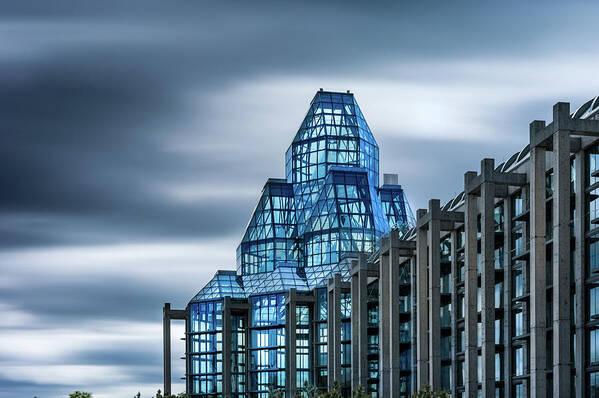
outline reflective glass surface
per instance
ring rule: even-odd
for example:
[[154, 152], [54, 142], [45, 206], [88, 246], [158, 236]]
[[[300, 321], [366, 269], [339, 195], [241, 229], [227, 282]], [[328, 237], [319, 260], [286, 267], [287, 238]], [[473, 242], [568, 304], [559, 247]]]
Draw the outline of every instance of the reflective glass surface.
[[238, 271], [244, 275], [273, 271], [278, 262], [298, 262], [298, 250], [295, 244], [296, 228], [296, 223], [294, 203], [294, 195], [292, 185], [283, 180], [277, 179], [268, 179], [258, 203], [253, 213], [237, 252], [237, 261]]
[[237, 250], [237, 276], [227, 273], [218, 274], [191, 301], [211, 300], [228, 296], [239, 298], [260, 294], [283, 292], [293, 288], [303, 291], [325, 284], [327, 279], [336, 273], [341, 273], [344, 280], [349, 278], [349, 263], [343, 262], [347, 253], [375, 253], [378, 240], [392, 228], [407, 231], [414, 223], [414, 218], [401, 185], [387, 184], [379, 188], [379, 148], [353, 94], [328, 92], [320, 90], [316, 95], [286, 154], [286, 179], [268, 178]]
[[222, 385], [222, 303], [218, 301], [209, 301], [211, 302], [193, 303], [189, 305], [189, 321], [187, 333], [189, 341], [188, 364], [188, 371], [192, 394], [207, 397], [214, 397], [223, 392]]
[[269, 387], [276, 390], [285, 388], [285, 363], [286, 359], [285, 342], [285, 325], [286, 315], [284, 294], [272, 294], [250, 298], [251, 315], [250, 336], [250, 365], [249, 369], [250, 379], [249, 391], [251, 396], [268, 398]]

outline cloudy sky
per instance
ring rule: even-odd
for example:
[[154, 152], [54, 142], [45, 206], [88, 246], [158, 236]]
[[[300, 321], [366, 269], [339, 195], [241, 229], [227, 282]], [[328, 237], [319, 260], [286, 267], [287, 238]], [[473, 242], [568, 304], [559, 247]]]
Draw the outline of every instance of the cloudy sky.
[[[465, 170], [476, 170], [482, 157], [495, 157], [499, 163], [526, 145], [530, 120], [550, 118], [552, 105], [559, 100], [571, 102], [573, 109], [599, 93], [596, 44], [598, 7], [587, 3], [458, 3], [428, 1], [415, 5], [330, 1], [236, 3], [131, 1], [125, 2], [36, 2], [23, 0], [0, 6], [0, 397], [62, 398], [77, 388], [93, 392], [97, 398], [130, 397], [139, 390], [147, 398], [161, 386], [161, 308], [166, 300], [181, 309], [218, 268], [233, 269], [235, 249], [265, 179], [284, 176], [284, 154], [317, 88], [353, 91], [381, 147], [381, 172], [397, 172], [414, 209], [425, 207], [429, 198], [447, 200], [460, 191]], [[183, 353], [180, 324], [173, 337], [174, 359]], [[182, 361], [175, 361], [173, 379], [179, 379], [185, 373]], [[184, 390], [180, 382], [173, 389]]]

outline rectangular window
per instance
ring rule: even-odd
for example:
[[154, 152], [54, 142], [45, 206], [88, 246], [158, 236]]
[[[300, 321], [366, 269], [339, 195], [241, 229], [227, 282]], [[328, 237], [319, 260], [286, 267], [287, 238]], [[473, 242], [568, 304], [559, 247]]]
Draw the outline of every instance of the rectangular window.
[[599, 398], [599, 372], [594, 372], [589, 374], [589, 394], [590, 398]]
[[519, 347], [515, 349], [514, 361], [515, 369], [515, 374], [516, 376], [520, 376], [524, 374], [524, 365], [525, 358], [524, 347]]
[[595, 329], [590, 331], [589, 342], [590, 349], [589, 356], [591, 364], [597, 364], [599, 361], [599, 329]]

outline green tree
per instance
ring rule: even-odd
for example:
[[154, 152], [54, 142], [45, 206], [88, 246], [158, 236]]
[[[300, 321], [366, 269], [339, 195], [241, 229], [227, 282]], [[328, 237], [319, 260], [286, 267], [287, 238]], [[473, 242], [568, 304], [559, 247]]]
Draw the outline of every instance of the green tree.
[[412, 398], [450, 398], [450, 394], [444, 390], [434, 391], [430, 385], [425, 385], [424, 387], [413, 395], [412, 394]]
[[92, 398], [92, 394], [88, 392], [76, 391], [73, 393], [69, 394], [69, 398]]

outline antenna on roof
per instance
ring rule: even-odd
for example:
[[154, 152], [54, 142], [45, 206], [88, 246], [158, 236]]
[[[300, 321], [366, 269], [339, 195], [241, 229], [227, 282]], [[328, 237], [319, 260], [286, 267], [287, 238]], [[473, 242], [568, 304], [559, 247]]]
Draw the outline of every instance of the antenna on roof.
[[323, 88], [320, 88], [319, 91], [322, 92], [324, 91]]
[[350, 90], [346, 90], [347, 93], [350, 94]]

